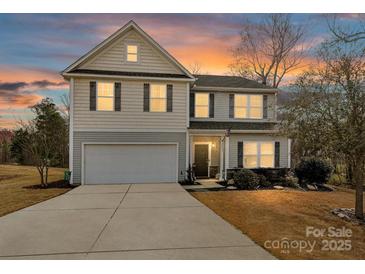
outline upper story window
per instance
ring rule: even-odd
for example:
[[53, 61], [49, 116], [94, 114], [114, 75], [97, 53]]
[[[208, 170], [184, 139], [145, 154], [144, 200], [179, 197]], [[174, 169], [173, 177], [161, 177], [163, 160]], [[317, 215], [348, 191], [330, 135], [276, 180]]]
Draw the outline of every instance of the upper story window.
[[209, 93], [195, 93], [195, 117], [200, 118], [208, 118], [209, 116]]
[[274, 168], [274, 142], [244, 142], [243, 151], [243, 166], [246, 168], [259, 168], [257, 167], [266, 168]]
[[150, 111], [153, 112], [166, 112], [167, 110], [167, 92], [166, 85], [155, 84], [151, 84], [150, 89]]
[[97, 108], [95, 108], [99, 111], [113, 111], [114, 109], [114, 83], [110, 82], [97, 82], [97, 105], [96, 103]]
[[235, 94], [234, 99], [234, 117], [237, 118], [262, 119], [263, 117], [263, 96], [261, 95], [253, 95]]
[[127, 45], [127, 61], [130, 62], [137, 62], [138, 60], [138, 46], [136, 45]]

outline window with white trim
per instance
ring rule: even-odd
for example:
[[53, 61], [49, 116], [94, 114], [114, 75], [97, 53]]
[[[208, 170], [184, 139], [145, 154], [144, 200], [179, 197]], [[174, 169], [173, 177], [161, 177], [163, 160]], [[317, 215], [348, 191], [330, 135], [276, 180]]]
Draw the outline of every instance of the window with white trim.
[[97, 82], [97, 96], [96, 100], [97, 102], [96, 106], [98, 111], [113, 111], [114, 109], [114, 83], [110, 82]]
[[258, 143], [256, 142], [244, 142], [243, 155], [244, 155], [243, 160], [244, 161], [243, 166], [246, 168], [256, 168], [258, 165]]
[[234, 97], [234, 118], [239, 118], [243, 119], [247, 118], [252, 119], [262, 119], [263, 117], [263, 96], [261, 95], [253, 95], [239, 94], [235, 94]]
[[247, 118], [248, 116], [248, 97], [247, 95], [235, 94], [234, 99], [234, 117], [237, 118]]
[[138, 46], [136, 45], [127, 45], [127, 61], [130, 62], [137, 62], [138, 60]]
[[195, 93], [195, 117], [198, 118], [208, 118], [209, 116], [209, 93]]
[[260, 144], [260, 167], [265, 168], [273, 168], [274, 166], [274, 150], [275, 150], [273, 142], [263, 142], [261, 143]]
[[275, 148], [273, 142], [243, 142], [243, 168], [257, 168], [259, 167], [264, 168], [274, 168], [274, 152]]
[[150, 87], [150, 112], [166, 112], [167, 110], [167, 89], [166, 85], [156, 84], [151, 84]]

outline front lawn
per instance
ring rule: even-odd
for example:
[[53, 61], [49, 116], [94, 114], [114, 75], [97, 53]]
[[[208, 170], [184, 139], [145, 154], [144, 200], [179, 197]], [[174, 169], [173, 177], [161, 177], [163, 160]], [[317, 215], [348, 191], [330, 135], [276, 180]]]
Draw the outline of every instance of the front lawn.
[[36, 186], [40, 184], [40, 177], [35, 167], [29, 166], [7, 165], [0, 165], [0, 216], [2, 216], [15, 211], [32, 205], [59, 195], [68, 191], [71, 188], [67, 186], [62, 186], [64, 168], [51, 168], [49, 171], [49, 180], [50, 186], [46, 189], [42, 189]]
[[[196, 192], [191, 194], [227, 221], [239, 229], [257, 243], [266, 249], [278, 258], [283, 259], [365, 259], [365, 226], [353, 224], [345, 221], [332, 214], [330, 209], [342, 207], [354, 207], [355, 196], [353, 190], [341, 190], [333, 192], [305, 192], [293, 190], [263, 190], [259, 191], [236, 191]], [[328, 227], [333, 227], [337, 229], [352, 229], [352, 237], [329, 237]], [[312, 236], [306, 237], [306, 227], [312, 227], [316, 229], [325, 229], [324, 236]], [[339, 251], [338, 249], [345, 248], [343, 240], [351, 240], [352, 247], [350, 251]], [[305, 245], [309, 242], [315, 247], [311, 253], [309, 245], [300, 252], [297, 244]], [[285, 241], [290, 243], [291, 249], [281, 248]], [[326, 248], [326, 240], [330, 240], [328, 250], [321, 250]]]

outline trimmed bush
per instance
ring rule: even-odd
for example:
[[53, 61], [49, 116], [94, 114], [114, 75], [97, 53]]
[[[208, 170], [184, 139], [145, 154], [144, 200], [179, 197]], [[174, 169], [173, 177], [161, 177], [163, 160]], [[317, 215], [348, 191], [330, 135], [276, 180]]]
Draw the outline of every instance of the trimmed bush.
[[257, 175], [259, 179], [259, 183], [260, 187], [267, 188], [272, 186], [272, 183], [270, 181], [269, 182], [265, 176], [261, 174], [257, 174]]
[[338, 186], [346, 184], [347, 182], [346, 178], [342, 175], [338, 174], [333, 174], [329, 179], [328, 184], [335, 185], [333, 186]]
[[292, 175], [287, 175], [289, 176], [286, 176], [284, 181], [283, 181], [281, 185], [284, 187], [298, 188], [299, 187], [298, 182], [298, 178]]
[[248, 169], [242, 169], [235, 172], [234, 171], [233, 177], [234, 183], [237, 188], [240, 189], [250, 190], [255, 189], [259, 186], [259, 183], [260, 179], [258, 175], [252, 171]]
[[315, 158], [306, 158], [301, 160], [301, 162], [296, 166], [294, 171], [296, 176], [298, 177], [299, 183], [301, 186], [305, 186], [307, 184], [322, 184], [326, 183], [329, 179], [331, 175], [333, 169], [331, 165], [325, 161], [321, 159]]
[[256, 174], [265, 176], [266, 180], [270, 182], [272, 184], [279, 184], [285, 181], [285, 177], [287, 176], [289, 169], [285, 168], [255, 168], [257, 169], [252, 169]]

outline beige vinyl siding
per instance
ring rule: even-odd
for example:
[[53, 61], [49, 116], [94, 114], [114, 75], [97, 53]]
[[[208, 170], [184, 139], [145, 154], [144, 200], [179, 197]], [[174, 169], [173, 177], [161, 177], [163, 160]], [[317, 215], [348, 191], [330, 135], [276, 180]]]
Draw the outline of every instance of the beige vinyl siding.
[[[268, 119], [235, 119], [229, 118], [229, 94], [233, 94], [235, 93], [221, 92], [213, 92], [215, 97], [214, 114], [214, 118], [195, 118], [191, 117], [191, 121], [247, 121], [252, 121], [256, 122], [261, 121], [276, 121], [275, 112], [275, 107], [276, 101], [275, 94], [268, 94]], [[257, 93], [249, 93], [252, 94], [263, 94], [259, 92]], [[211, 91], [207, 93], [212, 93]], [[243, 92], [239, 94], [244, 94]]]
[[[115, 41], [109, 46], [96, 55], [88, 61], [80, 66], [79, 68], [84, 69], [107, 70], [113, 70], [135, 72], [171, 73], [172, 74], [183, 74], [181, 70], [174, 64], [154, 48], [154, 47], [135, 31], [131, 30]], [[126, 48], [127, 44], [136, 45], [138, 46], [138, 62], [127, 62]]]
[[79, 78], [74, 80], [74, 102], [73, 125], [75, 131], [82, 130], [121, 130], [126, 129], [131, 130], [135, 129], [142, 130], [154, 130], [158, 129], [163, 130], [177, 131], [186, 130], [186, 122], [187, 84], [180, 82], [155, 82], [157, 83], [173, 85], [173, 111], [160, 113], [148, 112], [143, 112], [143, 87], [144, 83], [154, 83], [153, 81], [131, 80], [105, 80], [108, 81], [116, 81], [121, 82], [121, 111], [90, 111], [89, 106], [89, 81], [102, 81], [104, 80], [88, 78], [90, 79]]
[[81, 184], [81, 162], [82, 152], [81, 150], [82, 142], [126, 142], [136, 143], [138, 142], [143, 143], [170, 142], [174, 142], [178, 143], [178, 179], [183, 181], [185, 174], [185, 160], [186, 154], [185, 150], [186, 144], [186, 134], [184, 133], [151, 132], [74, 132], [73, 136], [73, 167], [72, 172], [73, 184]]
[[247, 141], [258, 141], [256, 142], [265, 141], [274, 141], [272, 142], [280, 141], [280, 167], [283, 168], [288, 167], [288, 141], [287, 137], [267, 134], [231, 134], [230, 138], [229, 161], [229, 167], [234, 168], [238, 166], [237, 159], [238, 158], [237, 143], [240, 141], [244, 142]]

